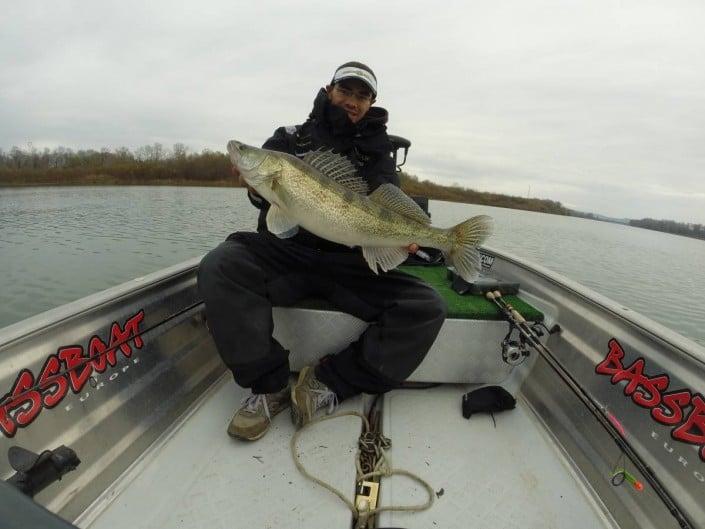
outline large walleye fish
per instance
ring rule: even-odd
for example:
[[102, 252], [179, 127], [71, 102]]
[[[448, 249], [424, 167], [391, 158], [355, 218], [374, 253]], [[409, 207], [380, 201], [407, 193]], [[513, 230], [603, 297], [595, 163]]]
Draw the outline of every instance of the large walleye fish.
[[293, 237], [300, 226], [325, 239], [352, 247], [359, 246], [367, 263], [375, 273], [394, 269], [408, 257], [407, 247], [413, 243], [442, 250], [448, 264], [453, 265], [463, 279], [471, 281], [479, 270], [480, 260], [477, 248], [491, 232], [491, 218], [483, 215], [473, 217], [451, 228], [445, 229], [431, 226], [431, 220], [416, 203], [393, 184], [384, 184], [368, 195], [368, 186], [348, 159], [331, 151], [314, 151], [307, 154], [301, 160], [289, 154], [252, 147], [234, 140], [227, 145], [231, 161], [252, 188], [271, 204], [266, 219], [269, 231], [281, 238]]

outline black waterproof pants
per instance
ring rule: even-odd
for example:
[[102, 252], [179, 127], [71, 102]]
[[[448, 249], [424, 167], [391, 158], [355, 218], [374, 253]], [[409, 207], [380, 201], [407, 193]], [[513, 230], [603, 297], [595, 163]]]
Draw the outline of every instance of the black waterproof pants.
[[445, 303], [436, 291], [419, 280], [397, 271], [376, 275], [369, 269], [360, 252], [330, 252], [307, 247], [288, 240], [281, 240], [268, 233], [236, 233], [205, 256], [198, 271], [198, 287], [205, 304], [208, 323], [219, 353], [241, 387], [251, 388], [255, 394], [279, 391], [287, 385], [289, 377], [288, 352], [273, 337], [272, 306], [290, 306], [307, 297], [325, 298], [341, 310], [371, 323], [358, 340], [336, 354], [325, 358], [316, 369], [316, 376], [336, 393], [339, 401], [362, 392], [381, 393], [392, 389], [407, 378], [421, 362], [435, 340], [446, 315]]

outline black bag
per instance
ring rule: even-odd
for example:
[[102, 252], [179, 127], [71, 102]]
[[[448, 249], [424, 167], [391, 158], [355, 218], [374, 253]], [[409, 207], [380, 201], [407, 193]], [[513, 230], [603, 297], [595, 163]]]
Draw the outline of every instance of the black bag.
[[462, 398], [462, 414], [467, 420], [474, 412], [498, 412], [515, 408], [516, 401], [512, 395], [503, 388], [499, 386], [488, 386], [464, 394]]

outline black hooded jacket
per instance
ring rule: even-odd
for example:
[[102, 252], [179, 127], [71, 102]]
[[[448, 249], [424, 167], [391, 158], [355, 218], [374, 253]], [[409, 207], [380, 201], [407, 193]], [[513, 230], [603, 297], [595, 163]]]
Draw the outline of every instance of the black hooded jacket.
[[[332, 105], [325, 90], [321, 89], [314, 102], [313, 108], [306, 122], [301, 125], [278, 128], [272, 137], [263, 144], [263, 148], [287, 153], [301, 157], [307, 152], [321, 148], [329, 148], [346, 156], [358, 169], [358, 174], [367, 181], [370, 193], [382, 184], [389, 183], [399, 186], [399, 180], [391, 153], [392, 147], [386, 132], [388, 113], [384, 108], [372, 107], [358, 123], [352, 124], [343, 108]], [[348, 247], [325, 240], [301, 228], [293, 240], [300, 244], [329, 251], [349, 251]], [[270, 204], [260, 197], [249, 194], [252, 203], [261, 210], [258, 221], [258, 231], [266, 231], [266, 215]]]

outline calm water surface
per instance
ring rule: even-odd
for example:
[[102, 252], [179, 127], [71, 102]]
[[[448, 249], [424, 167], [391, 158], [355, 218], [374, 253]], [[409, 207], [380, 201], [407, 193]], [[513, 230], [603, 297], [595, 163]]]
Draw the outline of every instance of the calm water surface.
[[[241, 189], [177, 187], [80, 187], [0, 188], [0, 327], [115, 285], [205, 253], [233, 231], [254, 228], [256, 213]], [[495, 218], [495, 233], [487, 245], [525, 258], [560, 273], [705, 345], [705, 242], [696, 240], [614, 224], [492, 207], [433, 202], [430, 208], [435, 225], [448, 226], [475, 214], [486, 213]]]

